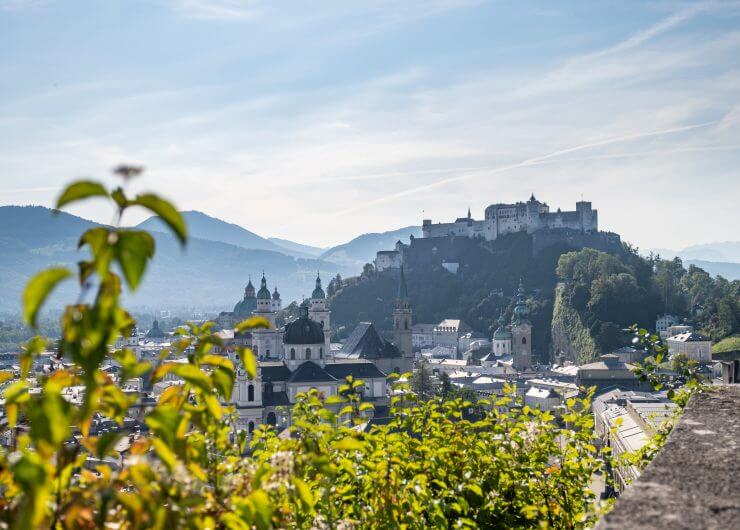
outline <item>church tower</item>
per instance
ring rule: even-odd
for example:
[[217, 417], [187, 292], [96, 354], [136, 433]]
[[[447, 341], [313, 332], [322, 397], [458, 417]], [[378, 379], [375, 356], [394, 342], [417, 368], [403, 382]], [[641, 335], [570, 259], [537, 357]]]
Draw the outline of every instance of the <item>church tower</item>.
[[398, 292], [393, 313], [394, 319], [394, 338], [395, 344], [401, 352], [402, 360], [401, 371], [409, 371], [413, 369], [414, 355], [412, 348], [412, 338], [413, 312], [410, 304], [403, 265], [400, 269], [400, 278]]
[[253, 316], [265, 318], [269, 322], [270, 328], [265, 330], [260, 328], [252, 330], [252, 348], [258, 359], [279, 359], [282, 355], [281, 347], [282, 345], [276, 325], [276, 318], [275, 303], [267, 286], [267, 282], [263, 272], [261, 282], [261, 286], [256, 296], [257, 300], [257, 306]]
[[324, 330], [325, 340], [325, 351], [330, 353], [330, 335], [331, 331], [330, 324], [330, 311], [327, 306], [327, 302], [326, 295], [322, 287], [321, 276], [317, 273], [315, 288], [312, 293], [311, 297], [308, 302], [309, 308], [308, 315], [310, 319], [320, 324]]
[[526, 303], [526, 298], [523, 286], [521, 280], [516, 297], [516, 304], [513, 312], [511, 326], [513, 366], [516, 370], [524, 370], [530, 368], [532, 356], [531, 336], [532, 324], [528, 319], [529, 313], [529, 308]]

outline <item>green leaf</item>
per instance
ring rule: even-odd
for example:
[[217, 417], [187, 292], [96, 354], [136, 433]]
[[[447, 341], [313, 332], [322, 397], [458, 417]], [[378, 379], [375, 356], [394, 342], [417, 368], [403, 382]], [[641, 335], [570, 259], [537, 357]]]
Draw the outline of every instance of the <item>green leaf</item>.
[[342, 451], [360, 451], [364, 450], [365, 446], [362, 442], [354, 438], [346, 437], [333, 444], [334, 449]]
[[148, 209], [157, 215], [173, 232], [177, 237], [182, 245], [186, 244], [187, 234], [187, 229], [184, 219], [171, 203], [154, 194], [149, 193], [147, 194], [138, 195], [132, 203], [139, 205]]
[[308, 486], [304, 481], [297, 477], [294, 477], [292, 480], [297, 492], [300, 499], [306, 509], [311, 509], [315, 503], [314, 498]]
[[252, 317], [239, 323], [235, 327], [235, 331], [242, 332], [248, 330], [260, 328], [265, 329], [269, 329], [270, 325], [268, 320], [262, 317]]
[[57, 200], [56, 204], [56, 208], [59, 209], [68, 204], [77, 201], [96, 196], [108, 197], [109, 195], [108, 191], [98, 182], [86, 180], [71, 183], [62, 193]]
[[37, 327], [37, 318], [39, 310], [53, 289], [62, 281], [71, 276], [71, 272], [65, 268], [51, 268], [39, 273], [30, 280], [27, 284], [23, 294], [23, 315], [26, 322], [33, 327]]
[[136, 290], [147, 265], [148, 260], [153, 257], [155, 244], [151, 235], [144, 231], [121, 230], [117, 232], [118, 238], [115, 247], [115, 255], [123, 273], [124, 278], [132, 291]]
[[253, 353], [250, 349], [246, 348], [240, 348], [239, 353], [243, 363], [244, 368], [247, 372], [251, 380], [256, 377], [257, 369], [257, 362], [255, 357]]

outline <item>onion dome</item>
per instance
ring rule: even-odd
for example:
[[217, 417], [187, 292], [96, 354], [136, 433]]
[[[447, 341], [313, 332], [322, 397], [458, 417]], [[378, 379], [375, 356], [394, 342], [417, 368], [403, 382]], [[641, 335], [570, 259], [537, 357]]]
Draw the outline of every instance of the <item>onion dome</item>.
[[325, 293], [322, 287], [321, 282], [320, 275], [317, 273], [315, 288], [312, 293], [311, 299], [325, 299], [326, 297]]
[[325, 340], [324, 331], [322, 325], [315, 321], [310, 319], [308, 315], [308, 305], [304, 302], [300, 306], [298, 319], [286, 324], [283, 339], [283, 344], [300, 345], [323, 344]]
[[247, 285], [245, 288], [244, 297], [245, 299], [250, 298], [255, 298], [255, 289], [251, 281], [251, 276]]
[[263, 275], [261, 281], [261, 287], [257, 294], [257, 299], [264, 300], [271, 300], [271, 294], [268, 288], [267, 289], [267, 284], [266, 279], [263, 272]]
[[154, 320], [152, 328], [147, 332], [146, 337], [149, 338], [161, 338], [165, 337], [165, 333], [159, 328], [158, 320]]
[[493, 337], [494, 340], [510, 340], [512, 337], [512, 333], [507, 329], [505, 320], [502, 312], [498, 320], [498, 327], [495, 331]]
[[276, 301], [279, 300], [280, 300], [280, 295], [277, 289], [277, 287], [276, 286], [272, 294], [272, 299]]

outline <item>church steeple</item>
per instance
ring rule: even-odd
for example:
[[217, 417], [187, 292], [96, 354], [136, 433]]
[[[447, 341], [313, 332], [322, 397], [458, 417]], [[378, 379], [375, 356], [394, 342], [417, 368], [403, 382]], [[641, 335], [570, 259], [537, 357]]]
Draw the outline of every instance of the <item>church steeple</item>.
[[313, 290], [311, 298], [314, 299], [322, 299], [326, 298], [325, 292], [322, 287], [322, 283], [321, 280], [320, 275], [317, 271], [317, 275], [315, 285], [315, 289]]
[[408, 291], [405, 276], [404, 269], [401, 265], [400, 272], [400, 276], [396, 302], [398, 304], [402, 302], [408, 302]]
[[393, 313], [394, 321], [394, 341], [401, 353], [403, 366], [399, 366], [402, 372], [406, 372], [413, 369], [414, 357], [412, 339], [413, 313], [409, 299], [404, 269], [401, 265], [400, 272], [399, 283], [397, 297]]
[[467, 217], [469, 219], [473, 218], [472, 217], [470, 208], [468, 208]]

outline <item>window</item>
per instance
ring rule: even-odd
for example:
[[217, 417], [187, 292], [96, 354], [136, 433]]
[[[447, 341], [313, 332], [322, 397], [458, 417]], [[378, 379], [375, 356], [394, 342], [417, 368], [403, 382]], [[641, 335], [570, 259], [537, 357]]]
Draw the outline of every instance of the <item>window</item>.
[[527, 342], [526, 337], [522, 337], [522, 344], [526, 344]]
[[319, 352], [319, 359], [322, 359], [323, 357], [323, 347], [320, 347]]
[[269, 357], [270, 355], [270, 349], [267, 349], [266, 352], [266, 356]]
[[252, 421], [251, 420], [248, 424], [248, 431], [250, 434], [253, 433], [255, 426], [254, 422]]
[[247, 400], [251, 402], [252, 401], [254, 401], [254, 391], [255, 393], [254, 385], [251, 385], [251, 383], [248, 387], [248, 391]]
[[311, 352], [310, 348], [306, 348], [305, 354], [306, 354], [305, 358], [308, 360], [309, 359], [311, 359]]
[[254, 355], [258, 355], [259, 351], [258, 349], [258, 345], [256, 343], [253, 348], [253, 351]]
[[290, 358], [291, 360], [295, 360], [295, 348], [291, 348], [290, 351]]

